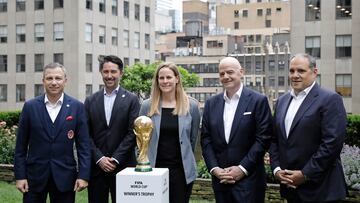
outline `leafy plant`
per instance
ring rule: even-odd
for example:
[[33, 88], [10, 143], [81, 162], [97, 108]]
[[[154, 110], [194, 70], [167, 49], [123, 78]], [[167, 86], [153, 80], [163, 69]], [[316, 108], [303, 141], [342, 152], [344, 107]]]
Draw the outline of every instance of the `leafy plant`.
[[199, 161], [197, 165], [198, 177], [201, 178], [209, 179], [211, 178], [211, 174], [209, 173], [204, 160], [203, 159]]
[[16, 135], [17, 126], [12, 126], [14, 127], [8, 128], [6, 126], [6, 122], [2, 121], [1, 123], [0, 121], [0, 163], [5, 164], [13, 164], [14, 160], [15, 140], [16, 138], [15, 133]]
[[345, 144], [342, 150], [341, 155], [341, 159], [342, 161], [345, 178], [346, 183], [349, 188], [357, 190], [360, 190], [360, 148], [355, 146], [350, 146]]

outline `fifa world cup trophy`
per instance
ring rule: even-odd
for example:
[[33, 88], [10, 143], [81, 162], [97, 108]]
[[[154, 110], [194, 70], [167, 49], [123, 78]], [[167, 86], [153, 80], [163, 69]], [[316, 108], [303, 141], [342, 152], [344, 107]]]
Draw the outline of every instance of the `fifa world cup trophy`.
[[136, 140], [138, 149], [139, 150], [139, 154], [137, 158], [137, 167], [136, 165], [135, 171], [140, 172], [147, 172], [152, 171], [152, 170], [147, 154], [148, 154], [148, 150], [151, 137], [151, 133], [153, 128], [152, 120], [149, 117], [145, 116], [140, 116], [134, 120], [134, 132], [136, 136]]

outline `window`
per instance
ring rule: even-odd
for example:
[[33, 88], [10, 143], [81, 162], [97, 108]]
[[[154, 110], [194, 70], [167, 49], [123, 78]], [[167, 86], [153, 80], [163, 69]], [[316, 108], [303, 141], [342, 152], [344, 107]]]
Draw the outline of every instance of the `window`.
[[239, 22], [234, 22], [234, 29], [239, 29]]
[[92, 54], [86, 54], [86, 63], [85, 61], [86, 65], [86, 72], [92, 72]]
[[282, 10], [282, 8], [281, 7], [277, 7], [276, 10], [276, 12], [281, 12]]
[[0, 43], [7, 43], [7, 26], [5, 25], [1, 25], [0, 28]]
[[139, 32], [135, 32], [134, 35], [134, 48], [140, 48], [140, 33]]
[[129, 31], [127, 30], [123, 30], [123, 46], [125, 47], [129, 47]]
[[16, 87], [16, 102], [24, 102], [25, 100], [25, 84], [17, 84]]
[[262, 37], [260, 34], [259, 34], [255, 35], [256, 44], [257, 43], [261, 43]]
[[305, 52], [308, 54], [312, 55], [313, 57], [320, 58], [321, 56], [320, 41], [320, 37], [318, 36], [313, 36], [311, 37], [305, 37]]
[[321, 15], [320, 13], [321, 7], [320, 0], [305, 0], [305, 20], [308, 21], [312, 21], [319, 20], [321, 19]]
[[261, 61], [256, 61], [255, 64], [255, 73], [257, 74], [261, 74], [262, 72], [262, 66]]
[[145, 22], [150, 22], [150, 7], [145, 7]]
[[123, 13], [124, 17], [129, 18], [129, 2], [128, 1], [124, 1], [123, 6]]
[[140, 63], [140, 59], [136, 58], [134, 60], [134, 64], [139, 63]]
[[279, 60], [278, 63], [278, 71], [281, 72], [285, 70], [285, 61], [281, 60]]
[[92, 89], [92, 85], [90, 84], [86, 84], [86, 97], [91, 96], [93, 91]]
[[129, 58], [128, 57], [124, 57], [123, 63], [124, 61], [124, 67], [129, 66]]
[[35, 54], [34, 57], [34, 68], [35, 72], [39, 72], [43, 71], [44, 63], [44, 54]]
[[275, 77], [273, 76], [269, 76], [269, 86], [271, 87], [275, 87]]
[[271, 20], [265, 20], [265, 27], [271, 27]]
[[134, 16], [135, 20], [140, 20], [140, 5], [138, 4], [133, 5], [135, 6], [135, 11]]
[[92, 0], [86, 0], [86, 9], [92, 10]]
[[99, 0], [99, 12], [101, 12], [105, 13], [105, 0]]
[[254, 36], [252, 35], [248, 35], [248, 41], [249, 43], [253, 43], [254, 41]]
[[35, 24], [34, 29], [35, 30], [34, 37], [34, 41], [37, 42], [43, 42], [44, 40], [45, 33], [44, 32], [44, 24]]
[[118, 30], [116, 28], [112, 28], [112, 45], [117, 46], [118, 44]]
[[26, 62], [26, 58], [24, 54], [19, 54], [17, 55], [16, 56], [16, 72], [25, 72], [26, 68], [25, 66]]
[[336, 77], [336, 92], [342, 96], [345, 97], [351, 97], [352, 95], [352, 78], [351, 74], [337, 74]]
[[7, 12], [7, 0], [0, 0], [0, 12]]
[[16, 0], [16, 11], [25, 11], [26, 8], [26, 4], [25, 0]]
[[105, 34], [106, 30], [105, 32], [105, 26], [99, 26], [99, 43], [105, 44], [105, 36], [106, 38]]
[[337, 35], [336, 38], [336, 58], [351, 57], [352, 55], [352, 50], [351, 52], [352, 46], [352, 36], [350, 35]]
[[243, 10], [242, 13], [242, 17], [248, 17], [248, 10]]
[[59, 63], [63, 65], [64, 64], [63, 61], [63, 54], [61, 53], [54, 53], [54, 57], [52, 58], [54, 58], [54, 62]]
[[34, 96], [37, 97], [35, 96], [39, 96], [43, 94], [44, 94], [44, 89], [43, 84], [35, 84], [34, 87]]
[[234, 18], [238, 18], [239, 16], [239, 10], [234, 10]]
[[117, 16], [118, 14], [118, 1], [116, 0], [112, 0], [112, 15]]
[[0, 73], [3, 72], [7, 72], [7, 55], [0, 55]]
[[269, 16], [271, 15], [271, 8], [267, 8], [266, 11], [266, 15]]
[[16, 42], [25, 42], [26, 40], [25, 29], [25, 25], [16, 25]]
[[7, 84], [0, 84], [0, 102], [6, 102], [7, 100]]
[[258, 3], [261, 3], [263, 1], [261, 0], [257, 0]]
[[63, 0], [55, 0], [53, 1], [54, 7], [54, 9], [59, 8], [63, 8]]
[[85, 26], [85, 41], [88, 42], [92, 42], [92, 24], [86, 23]]
[[278, 86], [284, 86], [285, 84], [285, 77], [283, 76], [279, 76], [278, 79]]
[[146, 65], [150, 64], [150, 60], [149, 59], [145, 59], [145, 64], [148, 64]]
[[262, 16], [263, 14], [263, 9], [257, 9], [257, 16]]
[[251, 0], [246, 0], [246, 3], [249, 3], [250, 1]]
[[255, 53], [261, 53], [261, 47], [255, 47]]
[[223, 42], [222, 41], [210, 40], [212, 41], [207, 41], [207, 48], [219, 48], [223, 47]]
[[270, 72], [274, 72], [275, 70], [275, 61], [273, 60], [269, 60], [269, 70]]
[[255, 80], [255, 86], [259, 87], [260, 85], [261, 87], [261, 77], [256, 77]]
[[34, 3], [34, 9], [37, 10], [43, 10], [44, 8], [44, 0], [35, 0]]
[[145, 41], [144, 39], [145, 43], [145, 49], [150, 49], [150, 34], [145, 34]]
[[351, 0], [337, 0], [336, 3], [336, 18], [339, 19], [347, 18], [351, 18], [352, 14], [352, 7]]
[[321, 75], [319, 74], [317, 74], [316, 82], [321, 86]]
[[64, 37], [64, 23], [54, 23], [53, 30], [54, 28], [54, 41], [63, 41]]

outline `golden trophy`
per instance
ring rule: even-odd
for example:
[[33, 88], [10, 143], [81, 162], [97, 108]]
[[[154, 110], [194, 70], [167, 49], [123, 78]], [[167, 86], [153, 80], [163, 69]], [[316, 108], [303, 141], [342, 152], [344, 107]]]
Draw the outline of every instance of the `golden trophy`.
[[152, 121], [149, 117], [145, 116], [140, 116], [134, 120], [134, 132], [136, 136], [137, 148], [138, 146], [139, 153], [137, 159], [137, 164], [135, 170], [135, 171], [140, 172], [148, 172], [152, 171], [152, 169], [147, 155], [151, 136], [151, 134], [153, 127]]

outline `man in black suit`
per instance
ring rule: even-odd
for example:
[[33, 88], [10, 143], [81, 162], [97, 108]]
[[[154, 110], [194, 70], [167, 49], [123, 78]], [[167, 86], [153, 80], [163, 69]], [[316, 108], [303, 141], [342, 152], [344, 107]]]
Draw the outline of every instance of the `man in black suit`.
[[276, 178], [281, 182], [281, 195], [286, 198], [288, 203], [319, 202], [337, 202], [345, 198], [346, 194], [346, 186], [340, 156], [345, 138], [346, 130], [346, 113], [341, 96], [334, 92], [323, 89], [316, 83], [316, 79], [318, 71], [315, 59], [311, 56], [307, 54], [297, 54], [290, 60], [289, 75], [292, 90], [279, 98], [276, 106], [275, 117], [275, 133], [270, 149], [270, 155], [271, 165]]
[[90, 203], [103, 203], [108, 202], [110, 191], [112, 202], [116, 203], [116, 173], [127, 167], [132, 167], [136, 165], [135, 150], [135, 136], [133, 132], [133, 124], [138, 115], [140, 105], [137, 96], [119, 86], [119, 81], [123, 74], [123, 63], [118, 57], [110, 55], [109, 56], [99, 57], [99, 67], [105, 87], [87, 98], [85, 102], [85, 106], [88, 118], [89, 133], [92, 146], [92, 166], [91, 177], [88, 189], [88, 198]]
[[214, 96], [206, 101], [203, 115], [201, 135], [201, 143], [203, 155], [208, 169], [212, 175], [212, 183], [217, 203], [259, 203], [264, 202], [265, 190], [265, 177], [263, 157], [270, 141], [272, 130], [272, 119], [267, 97], [244, 86], [241, 81], [243, 74], [243, 70], [237, 59], [232, 57], [226, 57], [220, 61], [219, 68], [220, 81], [223, 85], [225, 91]]

